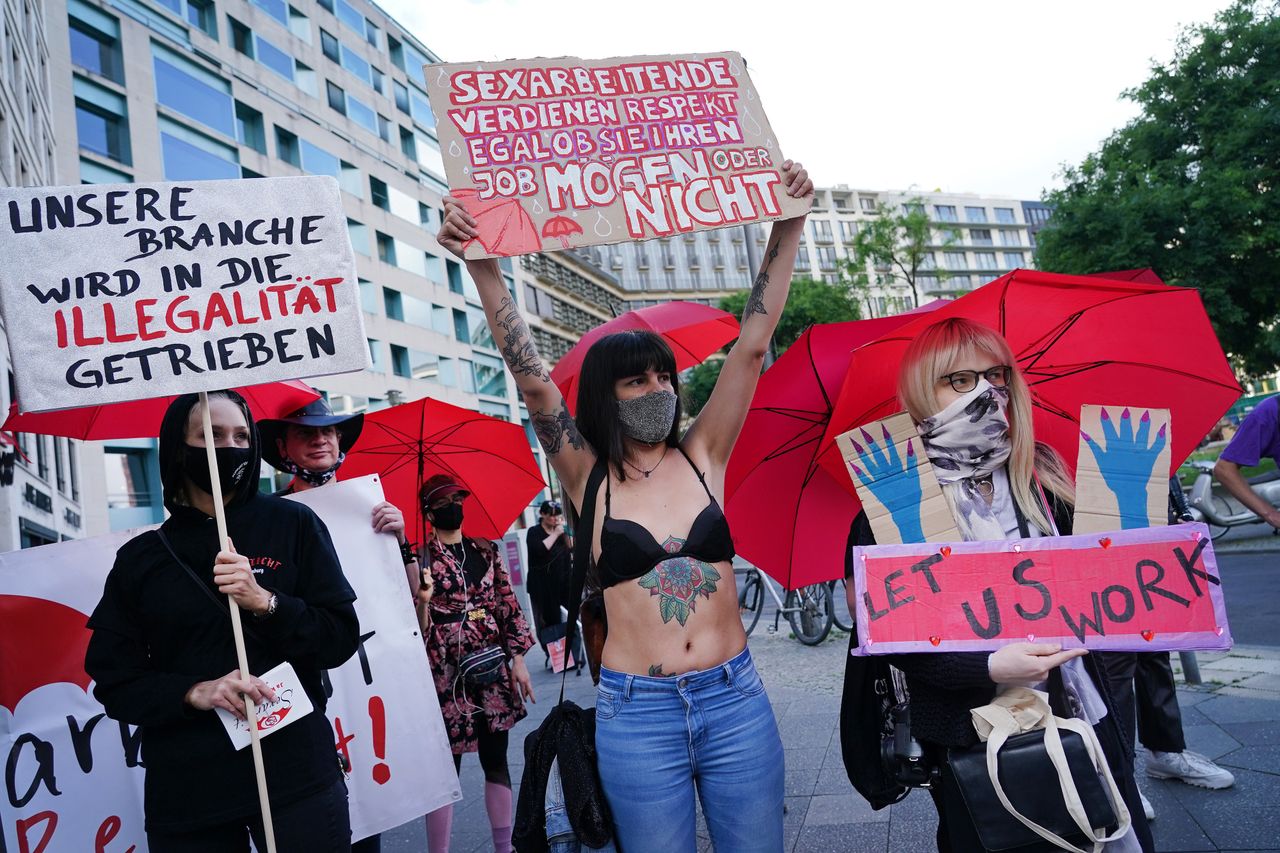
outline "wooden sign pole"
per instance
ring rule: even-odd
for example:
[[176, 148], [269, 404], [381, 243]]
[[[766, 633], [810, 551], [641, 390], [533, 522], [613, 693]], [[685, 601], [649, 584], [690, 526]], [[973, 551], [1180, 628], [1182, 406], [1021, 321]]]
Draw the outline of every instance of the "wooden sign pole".
[[[267, 849], [266, 853], [276, 853], [275, 841], [265, 774], [265, 767], [257, 724], [256, 703], [242, 693], [251, 739], [251, 747]], [[199, 395], [206, 451], [211, 478], [211, 486], [220, 550], [228, 550], [228, 537], [222, 491], [218, 473], [214, 439], [207, 392], [201, 391]], [[242, 679], [252, 676], [249, 668], [239, 605], [228, 595], [238, 665]], [[257, 471], [249, 473], [256, 476]]]

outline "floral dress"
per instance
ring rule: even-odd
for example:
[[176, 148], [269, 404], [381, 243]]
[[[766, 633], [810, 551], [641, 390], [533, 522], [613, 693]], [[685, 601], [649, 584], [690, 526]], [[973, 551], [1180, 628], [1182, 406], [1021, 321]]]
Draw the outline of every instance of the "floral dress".
[[[535, 642], [496, 547], [492, 543], [466, 538], [467, 549], [474, 549], [489, 564], [479, 584], [468, 584], [463, 567], [434, 535], [428, 542], [427, 553], [435, 589], [430, 603], [431, 623], [426, 636], [426, 646], [443, 717], [454, 754], [478, 751], [477, 733], [482, 725], [489, 732], [507, 731], [526, 716], [525, 705], [506, 674], [494, 683], [478, 688], [466, 688], [461, 680], [454, 684], [459, 661], [467, 655], [497, 644], [505, 651], [508, 659], [525, 653]], [[445, 621], [463, 615], [462, 621]]]

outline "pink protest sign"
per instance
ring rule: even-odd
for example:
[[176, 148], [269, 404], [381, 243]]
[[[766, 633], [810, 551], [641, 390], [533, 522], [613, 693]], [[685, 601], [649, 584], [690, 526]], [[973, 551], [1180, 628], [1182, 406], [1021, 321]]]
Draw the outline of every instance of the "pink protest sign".
[[470, 259], [646, 239], [804, 214], [810, 202], [789, 197], [782, 188], [781, 165], [784, 160], [741, 55], [726, 53], [585, 60], [575, 57], [429, 65], [425, 72], [451, 192], [477, 221], [479, 236], [465, 248]]
[[1056, 642], [1064, 646], [1116, 651], [1223, 650], [1232, 647], [1220, 577], [1207, 528], [1199, 523], [1097, 534], [1005, 541], [903, 544], [853, 548], [853, 560], [859, 645], [855, 653], [866, 654], [943, 651], [989, 651], [1017, 641]]

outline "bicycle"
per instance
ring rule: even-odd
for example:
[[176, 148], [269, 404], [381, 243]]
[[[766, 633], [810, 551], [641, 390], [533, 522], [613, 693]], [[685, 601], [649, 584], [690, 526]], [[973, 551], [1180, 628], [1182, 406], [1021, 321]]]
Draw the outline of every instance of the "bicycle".
[[841, 600], [847, 601], [846, 579], [842, 577], [827, 583], [831, 593], [833, 620], [835, 627], [845, 632], [852, 633], [854, 629], [854, 619], [852, 609], [849, 610], [849, 617], [846, 621], [840, 616], [841, 610], [837, 603]]
[[831, 590], [825, 582], [787, 591], [785, 599], [779, 596], [772, 581], [755, 567], [735, 568], [735, 574], [744, 576], [738, 592], [740, 611], [745, 632], [749, 636], [758, 622], [764, 606], [766, 589], [776, 605], [774, 624], [771, 631], [776, 632], [780, 618], [785, 614], [797, 639], [805, 645], [818, 645], [828, 636], [834, 620]]

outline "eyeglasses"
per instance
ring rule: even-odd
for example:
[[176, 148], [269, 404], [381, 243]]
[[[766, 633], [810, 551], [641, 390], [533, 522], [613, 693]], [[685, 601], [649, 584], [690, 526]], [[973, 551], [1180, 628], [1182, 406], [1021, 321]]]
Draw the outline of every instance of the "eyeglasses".
[[1000, 388], [1008, 385], [1013, 369], [1008, 365], [999, 365], [983, 371], [969, 370], [954, 371], [940, 377], [940, 381], [944, 381], [950, 384], [953, 390], [959, 393], [967, 393], [976, 388], [979, 378], [984, 378], [994, 387]]
[[467, 495], [463, 492], [459, 491], [453, 493], [447, 498], [435, 501], [428, 506], [428, 510], [433, 511], [444, 508], [452, 503], [461, 504]]

